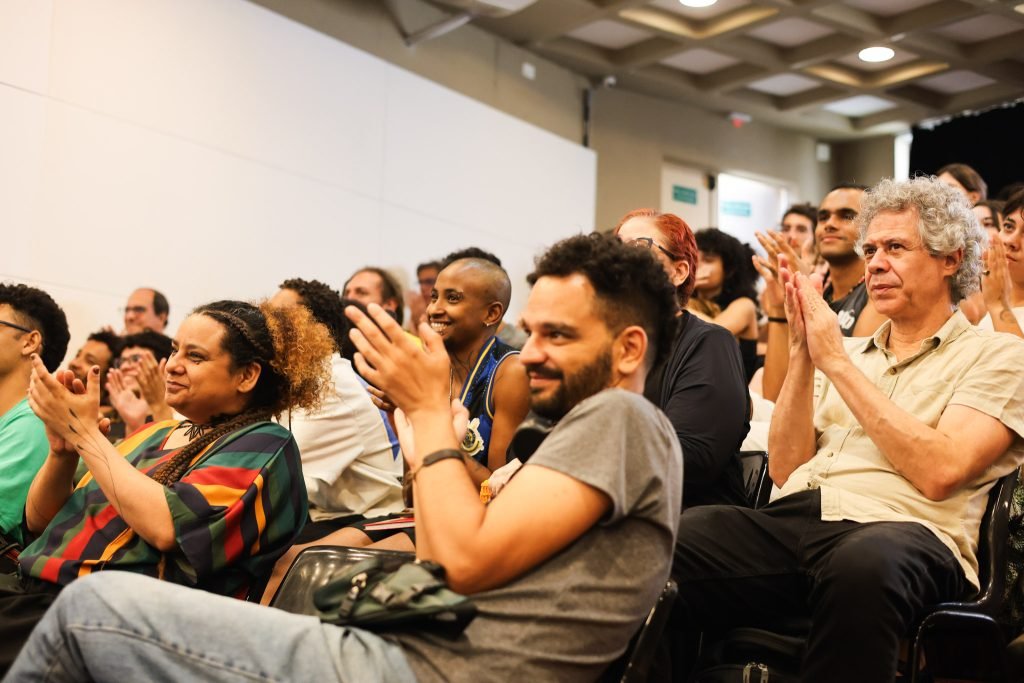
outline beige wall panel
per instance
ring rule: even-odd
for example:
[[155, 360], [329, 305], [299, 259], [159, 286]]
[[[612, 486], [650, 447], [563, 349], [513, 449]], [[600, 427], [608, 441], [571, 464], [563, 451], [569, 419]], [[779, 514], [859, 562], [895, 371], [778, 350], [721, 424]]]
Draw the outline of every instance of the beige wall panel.
[[642, 206], [658, 206], [660, 202], [660, 176], [663, 159], [716, 172], [727, 171], [771, 178], [798, 189], [797, 194], [816, 199], [831, 183], [830, 165], [814, 161], [814, 138], [754, 122], [736, 130], [724, 116], [646, 96], [613, 89], [599, 90], [594, 96], [593, 147], [598, 153], [597, 223], [601, 227], [611, 226], [627, 211]]
[[48, 89], [50, 49], [49, 28], [52, 20], [53, 0], [0, 0], [0, 82], [37, 93], [45, 93]]
[[833, 146], [833, 156], [835, 160], [837, 182], [854, 182], [871, 185], [886, 177], [892, 177], [894, 173], [894, 158], [895, 152], [894, 137], [889, 134], [863, 140], [838, 144]]

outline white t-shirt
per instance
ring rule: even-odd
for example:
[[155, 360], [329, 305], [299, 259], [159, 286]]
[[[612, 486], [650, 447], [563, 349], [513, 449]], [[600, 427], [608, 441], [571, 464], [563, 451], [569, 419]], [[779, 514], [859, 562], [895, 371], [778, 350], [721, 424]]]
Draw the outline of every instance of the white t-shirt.
[[[979, 321], [977, 325], [978, 328], [992, 331], [994, 329], [990, 314], [987, 313], [984, 318]], [[1019, 307], [1014, 307], [1012, 310], [1017, 321], [1024, 331], [1024, 306]]]
[[281, 423], [290, 429], [299, 447], [304, 477], [310, 504], [310, 515], [314, 521], [352, 514], [360, 514], [371, 517], [403, 510], [401, 479], [403, 470], [401, 453], [389, 434], [383, 415], [373, 404], [365, 388], [349, 362], [336, 353], [332, 359], [333, 389], [317, 412], [296, 411], [281, 416]]

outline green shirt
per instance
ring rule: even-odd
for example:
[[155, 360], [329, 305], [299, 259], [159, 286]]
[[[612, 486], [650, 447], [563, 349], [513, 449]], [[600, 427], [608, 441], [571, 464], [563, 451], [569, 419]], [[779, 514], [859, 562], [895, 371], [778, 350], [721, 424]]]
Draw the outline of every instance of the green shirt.
[[21, 528], [28, 491], [32, 481], [48, 455], [49, 447], [43, 422], [33, 414], [26, 397], [0, 417], [0, 533], [18, 542], [23, 543]]

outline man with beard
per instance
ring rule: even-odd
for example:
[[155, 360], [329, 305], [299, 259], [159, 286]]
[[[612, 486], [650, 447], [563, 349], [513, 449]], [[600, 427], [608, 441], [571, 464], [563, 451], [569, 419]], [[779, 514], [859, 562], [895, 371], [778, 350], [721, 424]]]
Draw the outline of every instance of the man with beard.
[[279, 680], [432, 682], [450, 680], [527, 680], [592, 681], [622, 653], [662, 589], [667, 576], [681, 495], [682, 460], [673, 426], [642, 394], [647, 371], [671, 345], [676, 306], [674, 288], [651, 253], [630, 247], [609, 236], [575, 236], [556, 245], [538, 262], [523, 319], [531, 334], [521, 356], [529, 376], [532, 408], [559, 422], [523, 468], [490, 505], [482, 504], [457, 448], [465, 414], [459, 402], [447, 400], [452, 368], [441, 338], [425, 325], [419, 328], [426, 348], [409, 339], [379, 306], [369, 305], [371, 319], [351, 308], [359, 371], [393, 398], [417, 503], [418, 556], [444, 565], [451, 588], [472, 595], [479, 614], [457, 640], [426, 632], [404, 631], [382, 636], [169, 585], [134, 575], [99, 572], [68, 585], [11, 670], [12, 680], [31, 680], [58, 666], [69, 680], [131, 680], [158, 669], [169, 680], [195, 680], [250, 675]]

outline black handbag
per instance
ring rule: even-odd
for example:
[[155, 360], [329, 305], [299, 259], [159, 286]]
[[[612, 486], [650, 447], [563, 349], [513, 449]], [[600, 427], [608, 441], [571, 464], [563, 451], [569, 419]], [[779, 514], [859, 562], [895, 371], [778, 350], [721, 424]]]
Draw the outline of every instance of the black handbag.
[[354, 626], [373, 631], [384, 631], [410, 629], [423, 630], [453, 638], [460, 634], [476, 615], [476, 607], [470, 599], [449, 589], [445, 581], [444, 568], [437, 563], [419, 560], [407, 562], [394, 571], [385, 571], [379, 558], [373, 557], [358, 563], [314, 592], [313, 601], [322, 622], [339, 625]]

